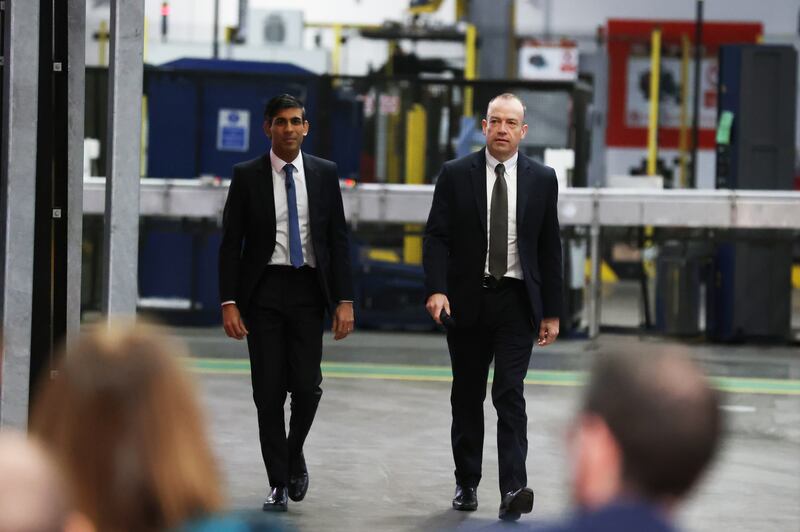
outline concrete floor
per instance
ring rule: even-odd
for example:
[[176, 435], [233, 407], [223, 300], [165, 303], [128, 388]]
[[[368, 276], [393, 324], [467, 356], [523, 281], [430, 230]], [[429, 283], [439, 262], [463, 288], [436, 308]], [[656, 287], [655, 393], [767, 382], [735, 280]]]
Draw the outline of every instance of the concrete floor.
[[[323, 383], [324, 396], [305, 450], [312, 482], [305, 502], [290, 504], [289, 513], [278, 518], [304, 531], [480, 529], [497, 523], [496, 514], [499, 503], [494, 410], [487, 400], [484, 475], [479, 491], [479, 510], [469, 515], [449, 509], [454, 484], [449, 439], [449, 383], [444, 380], [424, 381], [426, 368], [448, 366], [444, 335], [439, 334], [359, 332], [342, 342], [325, 335], [324, 359], [328, 375]], [[795, 346], [723, 346], [688, 344], [695, 357], [715, 376], [768, 378], [772, 381], [754, 381], [757, 393], [725, 393], [724, 405], [731, 427], [719, 460], [690, 502], [680, 512], [680, 522], [690, 531], [799, 531], [800, 523], [800, 350]], [[255, 415], [243, 343], [224, 338], [221, 329], [183, 329], [178, 333], [186, 339], [196, 357], [193, 365], [213, 362], [217, 365], [198, 374], [203, 398], [209, 413], [212, 439], [224, 473], [232, 509], [258, 509], [266, 491], [266, 478], [260, 456]], [[536, 494], [534, 512], [522, 522], [535, 523], [557, 518], [568, 509], [564, 435], [581, 391], [576, 379], [567, 379], [567, 385], [526, 385], [529, 422], [528, 478]], [[645, 351], [657, 344], [688, 345], [657, 337], [603, 334], [597, 342], [564, 339], [545, 349], [535, 349], [531, 362], [532, 370], [564, 372], [585, 369], [597, 352], [624, 346]], [[342, 364], [370, 364], [368, 372], [338, 373], [332, 369]], [[789, 386], [788, 391], [776, 393], [766, 386], [776, 382]], [[405, 371], [401, 377], [388, 374], [399, 367]]]

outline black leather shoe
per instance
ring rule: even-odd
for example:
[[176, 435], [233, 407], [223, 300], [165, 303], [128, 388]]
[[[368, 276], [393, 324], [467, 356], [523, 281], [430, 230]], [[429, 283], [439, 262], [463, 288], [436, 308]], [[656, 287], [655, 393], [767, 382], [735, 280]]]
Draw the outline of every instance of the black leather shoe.
[[272, 487], [262, 507], [263, 511], [285, 512], [288, 508], [287, 491], [287, 487]]
[[299, 456], [291, 462], [288, 490], [288, 495], [291, 500], [296, 501], [302, 501], [306, 494], [309, 484], [309, 478], [304, 456], [301, 451]]
[[474, 511], [478, 508], [477, 491], [477, 487], [463, 487], [457, 484], [455, 492], [455, 496], [452, 502], [453, 508], [460, 511]]
[[298, 476], [289, 477], [288, 495], [291, 500], [298, 502], [303, 500], [308, 489], [309, 483], [309, 477], [307, 471], [304, 471]]
[[499, 519], [506, 521], [517, 521], [521, 516], [521, 514], [530, 513], [533, 507], [534, 497], [533, 491], [529, 487], [524, 487], [517, 490], [506, 493], [502, 498], [499, 510]]

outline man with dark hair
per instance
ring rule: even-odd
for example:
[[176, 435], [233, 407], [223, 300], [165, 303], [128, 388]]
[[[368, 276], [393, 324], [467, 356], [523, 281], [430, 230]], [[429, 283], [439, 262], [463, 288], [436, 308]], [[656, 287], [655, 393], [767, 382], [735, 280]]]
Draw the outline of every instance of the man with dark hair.
[[515, 520], [532, 510], [534, 493], [526, 484], [527, 426], [524, 393], [524, 384], [535, 336], [542, 347], [551, 344], [558, 337], [562, 292], [562, 255], [557, 212], [557, 181], [553, 169], [537, 163], [517, 150], [527, 131], [523, 104], [514, 94], [505, 93], [490, 100], [482, 125], [487, 147], [463, 158], [445, 163], [439, 175], [425, 232], [423, 259], [427, 296], [426, 308], [435, 321], [449, 323], [447, 337], [453, 374], [451, 397], [452, 418], [451, 439], [455, 465], [456, 492], [452, 504], [457, 511], [472, 511], [478, 507], [477, 488], [481, 478], [484, 429], [483, 407], [490, 364], [494, 360], [492, 399], [498, 415], [497, 438], [501, 499], [499, 519]]
[[[223, 217], [223, 233], [219, 257], [219, 280], [224, 330], [228, 336], [240, 340], [247, 337], [254, 399], [258, 414], [259, 438], [271, 489], [262, 507], [266, 511], [286, 511], [289, 498], [297, 502], [304, 498], [310, 482], [302, 448], [314, 418], [321, 395], [321, 361], [323, 318], [326, 308], [332, 317], [334, 338], [338, 340], [346, 337], [354, 328], [353, 294], [348, 237], [336, 164], [300, 151], [300, 147], [310, 128], [302, 102], [294, 96], [283, 94], [272, 98], [265, 106], [263, 130], [271, 142], [271, 150], [259, 158], [235, 165]], [[287, 394], [291, 392], [291, 415], [287, 437], [284, 418], [284, 406]]]
[[551, 530], [567, 532], [655, 531], [664, 532], [675, 530], [670, 518], [675, 506], [687, 496], [711, 461], [718, 447], [722, 430], [722, 421], [717, 394], [709, 385], [702, 372], [682, 353], [665, 351], [652, 354], [622, 354], [599, 357], [586, 389], [584, 402], [570, 435], [570, 452], [572, 463], [571, 491], [579, 509], [576, 515], [566, 523]]

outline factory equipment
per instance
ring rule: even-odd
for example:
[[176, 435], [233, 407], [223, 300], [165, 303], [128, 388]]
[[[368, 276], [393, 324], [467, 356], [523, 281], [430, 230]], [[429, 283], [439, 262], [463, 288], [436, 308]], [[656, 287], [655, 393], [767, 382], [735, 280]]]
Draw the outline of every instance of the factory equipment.
[[[719, 124], [716, 137], [717, 170], [716, 177], [717, 188], [744, 190], [792, 190], [794, 174], [796, 97], [797, 91], [797, 53], [792, 46], [732, 45], [720, 48], [719, 103]], [[708, 333], [711, 338], [722, 340], [735, 340], [749, 337], [788, 338], [791, 325], [791, 292], [792, 240], [769, 231], [749, 235], [745, 241], [723, 243], [717, 249], [714, 259], [708, 306]]]
[[[529, 154], [540, 159], [546, 148], [568, 149], [585, 154], [579, 143], [587, 138], [574, 130], [581, 125], [589, 88], [579, 83], [522, 81], [518, 80], [479, 81], [373, 76], [366, 77], [318, 76], [283, 65], [267, 65], [211, 60], [186, 60], [165, 66], [145, 69], [148, 125], [147, 173], [153, 178], [196, 178], [204, 175], [212, 193], [214, 183], [229, 176], [233, 163], [262, 154], [269, 146], [261, 130], [263, 106], [267, 98], [282, 91], [294, 92], [306, 101], [311, 130], [304, 146], [309, 152], [336, 161], [343, 179], [355, 178], [360, 183], [372, 181], [431, 183], [443, 162], [453, 157], [462, 121], [467, 120], [475, 128], [491, 96], [511, 89], [528, 101], [530, 119], [536, 124], [559, 112], [552, 106], [561, 105], [562, 120], [548, 123], [548, 133], [522, 148]], [[185, 315], [192, 314], [196, 323], [210, 323], [217, 319], [215, 264], [206, 261], [218, 237], [216, 224], [197, 224], [191, 219], [169, 221], [157, 218], [142, 224], [140, 243], [140, 308], [153, 310], [172, 321], [185, 321]], [[421, 302], [423, 274], [410, 239], [420, 239], [422, 227], [417, 223], [406, 227], [377, 219], [361, 220], [356, 216], [350, 221], [357, 244], [354, 273], [360, 294], [357, 311], [364, 325], [420, 328], [432, 326]], [[569, 324], [580, 320], [582, 283], [570, 283]], [[104, 103], [101, 91], [88, 103], [87, 116], [101, 118]], [[466, 88], [475, 94], [472, 117], [463, 117]], [[103, 139], [102, 119], [92, 120], [86, 134]], [[581, 175], [582, 162], [576, 158], [570, 178]], [[188, 264], [186, 257], [196, 257], [198, 264]], [[86, 79], [103, 72], [94, 69]]]

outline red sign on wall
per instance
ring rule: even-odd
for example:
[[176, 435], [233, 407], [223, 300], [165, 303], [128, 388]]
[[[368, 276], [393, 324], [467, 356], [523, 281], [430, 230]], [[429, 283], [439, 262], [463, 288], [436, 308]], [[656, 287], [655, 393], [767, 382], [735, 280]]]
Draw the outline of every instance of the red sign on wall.
[[[682, 36], [686, 35], [692, 45], [692, 61], [689, 66], [688, 124], [692, 122], [693, 65], [695, 22], [680, 21], [625, 20], [608, 20], [609, 79], [608, 125], [606, 133], [606, 142], [609, 147], [643, 147], [647, 145], [647, 126], [649, 103], [650, 42], [652, 31], [658, 27], [662, 30], [662, 46], [659, 135], [659, 145], [663, 148], [677, 148], [679, 140], [681, 87], [680, 73], [681, 67], [680, 51]], [[699, 143], [701, 148], [714, 148], [717, 99], [716, 91], [718, 70], [717, 55], [720, 44], [755, 43], [763, 32], [761, 23], [732, 23], [706, 22], [703, 26], [704, 57], [701, 66], [700, 130]]]

